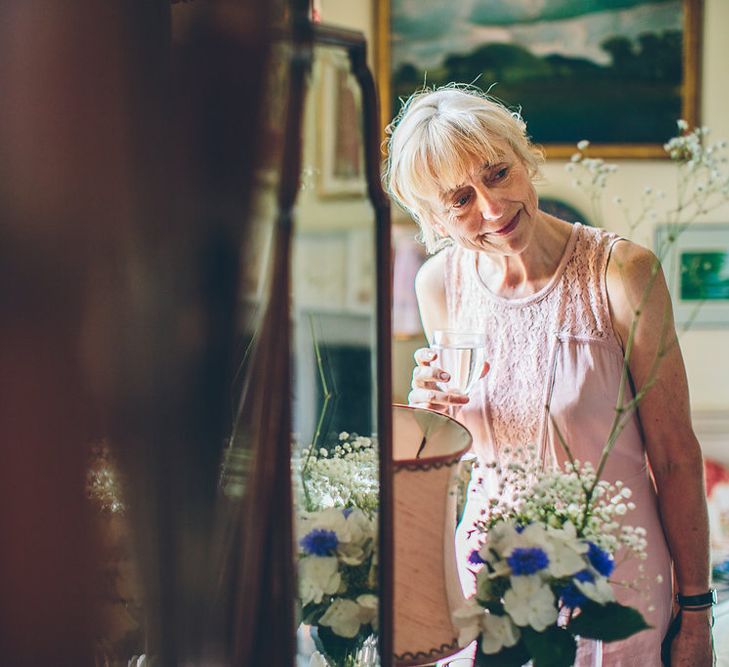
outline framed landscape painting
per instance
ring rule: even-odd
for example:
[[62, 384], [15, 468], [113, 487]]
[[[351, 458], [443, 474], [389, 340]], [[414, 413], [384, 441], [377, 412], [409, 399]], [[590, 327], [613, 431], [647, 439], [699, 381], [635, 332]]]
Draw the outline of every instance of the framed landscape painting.
[[448, 3], [437, 0], [378, 0], [378, 67], [383, 125], [398, 112], [400, 101], [422, 86], [437, 86], [453, 82], [476, 85], [512, 108], [521, 110], [533, 141], [544, 146], [549, 157], [571, 156], [578, 141], [588, 138], [599, 155], [612, 158], [666, 157], [662, 145], [676, 133], [676, 121], [682, 117], [692, 126], [698, 123], [699, 52], [702, 0], [552, 0], [543, 3], [530, 0], [458, 0]]

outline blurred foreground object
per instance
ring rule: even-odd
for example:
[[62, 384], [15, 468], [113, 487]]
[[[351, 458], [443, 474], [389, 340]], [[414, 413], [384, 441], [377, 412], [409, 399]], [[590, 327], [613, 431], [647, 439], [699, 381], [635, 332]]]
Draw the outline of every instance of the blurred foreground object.
[[144, 651], [166, 665], [208, 656], [226, 665], [232, 642], [228, 601], [216, 598], [221, 551], [215, 540], [220, 456], [228, 425], [234, 339], [236, 334], [239, 266], [257, 160], [265, 65], [271, 37], [267, 2], [199, 2], [177, 48], [170, 50], [170, 4], [160, 0], [66, 5], [30, 0], [0, 6], [0, 225], [1, 393], [0, 398], [0, 528], [4, 546], [0, 561], [0, 649], [4, 665], [92, 665], [97, 658], [111, 665], [125, 656], [93, 654], [108, 631], [99, 620], [106, 592], [97, 577], [104, 568], [109, 534], [98, 540], [85, 488], [90, 444], [106, 435], [125, 481], [126, 544], [136, 555], [144, 602]]

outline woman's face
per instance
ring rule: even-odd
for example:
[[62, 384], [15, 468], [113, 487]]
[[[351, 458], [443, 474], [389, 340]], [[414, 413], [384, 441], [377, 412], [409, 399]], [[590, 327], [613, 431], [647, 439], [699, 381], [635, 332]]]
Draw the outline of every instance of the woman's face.
[[521, 253], [529, 243], [533, 235], [538, 213], [538, 198], [526, 167], [506, 142], [494, 142], [500, 157], [497, 162], [491, 163], [474, 160], [472, 168], [457, 187], [440, 193], [433, 205], [437, 217], [436, 230], [441, 235], [451, 237], [455, 243], [469, 249], [500, 255], [516, 255]]

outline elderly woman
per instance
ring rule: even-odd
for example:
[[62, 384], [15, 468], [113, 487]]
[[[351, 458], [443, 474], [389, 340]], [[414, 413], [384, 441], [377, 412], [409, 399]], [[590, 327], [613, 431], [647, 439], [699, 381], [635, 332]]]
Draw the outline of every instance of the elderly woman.
[[[707, 519], [701, 452], [690, 422], [687, 380], [672, 321], [669, 296], [662, 273], [652, 280], [657, 261], [650, 251], [606, 231], [564, 221], [540, 210], [534, 183], [542, 155], [529, 143], [521, 117], [472, 88], [451, 87], [416, 93], [405, 105], [393, 128], [389, 146], [387, 178], [390, 194], [418, 221], [427, 250], [435, 254], [421, 269], [415, 282], [421, 316], [429, 341], [435, 329], [453, 329], [485, 333], [489, 371], [468, 395], [440, 391], [435, 381], [446, 377], [433, 348], [418, 350], [409, 403], [438, 410], [460, 405], [458, 417], [471, 429], [478, 458], [503, 462], [528, 444], [535, 444], [545, 463], [564, 460], [555, 424], [579, 460], [597, 462], [613, 421], [626, 344], [632, 335], [629, 369], [634, 390], [653, 383], [610, 455], [603, 477], [610, 481], [622, 480], [632, 491], [636, 508], [629, 522], [647, 530], [647, 556], [642, 569], [636, 559], [621, 562], [612, 578], [618, 601], [639, 608], [652, 628], [604, 647], [604, 665], [661, 665], [660, 645], [671, 620], [673, 574], [684, 606], [681, 629], [673, 642], [671, 665], [712, 665]], [[591, 664], [590, 646], [581, 645], [577, 664]], [[651, 283], [633, 334], [631, 330], [640, 302]], [[638, 580], [638, 586], [619, 585]]]

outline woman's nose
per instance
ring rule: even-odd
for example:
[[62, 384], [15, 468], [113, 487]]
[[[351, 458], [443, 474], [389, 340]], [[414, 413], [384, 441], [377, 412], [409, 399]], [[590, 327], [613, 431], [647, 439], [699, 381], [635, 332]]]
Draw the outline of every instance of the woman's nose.
[[486, 188], [478, 190], [478, 201], [479, 209], [484, 220], [497, 220], [504, 214], [504, 206], [502, 201]]

